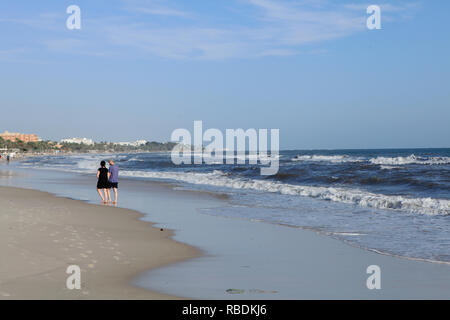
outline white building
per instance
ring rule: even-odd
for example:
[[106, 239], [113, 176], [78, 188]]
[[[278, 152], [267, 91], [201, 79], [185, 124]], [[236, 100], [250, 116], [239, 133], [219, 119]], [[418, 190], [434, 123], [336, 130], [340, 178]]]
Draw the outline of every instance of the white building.
[[136, 147], [141, 146], [146, 144], [148, 142], [145, 140], [138, 140], [134, 142], [121, 142], [115, 143], [116, 145], [125, 146], [132, 146]]
[[67, 139], [63, 139], [62, 138], [61, 143], [73, 143], [78, 144], [93, 145], [94, 143], [95, 142], [91, 139], [85, 138], [69, 138]]

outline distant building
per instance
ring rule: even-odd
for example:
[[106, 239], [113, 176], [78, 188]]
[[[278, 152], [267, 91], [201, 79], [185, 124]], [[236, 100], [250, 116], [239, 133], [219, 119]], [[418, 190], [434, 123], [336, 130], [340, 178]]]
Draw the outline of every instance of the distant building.
[[15, 142], [19, 140], [25, 142], [36, 142], [40, 141], [40, 140], [36, 134], [29, 134], [15, 133], [11, 133], [7, 131], [3, 132], [5, 133], [0, 134], [0, 137], [4, 139], [5, 140]]
[[146, 144], [148, 142], [145, 140], [138, 140], [134, 142], [121, 142], [115, 143], [116, 145], [125, 146], [132, 146], [136, 147], [141, 146]]
[[68, 143], [81, 144], [90, 145], [94, 145], [94, 141], [92, 139], [84, 138], [69, 138], [67, 139], [63, 139], [62, 138], [61, 143]]
[[138, 146], [145, 145], [146, 145], [148, 141], [144, 140], [138, 140], [134, 142], [134, 145]]

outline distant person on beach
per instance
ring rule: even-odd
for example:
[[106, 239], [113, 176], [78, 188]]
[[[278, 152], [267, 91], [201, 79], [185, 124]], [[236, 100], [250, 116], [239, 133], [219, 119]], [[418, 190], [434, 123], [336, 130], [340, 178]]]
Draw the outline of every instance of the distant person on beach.
[[107, 168], [106, 167], [106, 163], [105, 161], [101, 161], [100, 166], [102, 166], [98, 169], [97, 174], [97, 180], [98, 178], [97, 186], [97, 190], [104, 204], [111, 200], [109, 189], [109, 184], [108, 179], [109, 181], [110, 174]]
[[109, 160], [109, 184], [110, 188], [112, 188], [114, 192], [114, 199], [113, 203], [116, 204], [118, 200], [118, 187], [119, 169], [118, 167], [113, 160]]
[[9, 165], [10, 160], [10, 156], [8, 155], [7, 154], [6, 160]]

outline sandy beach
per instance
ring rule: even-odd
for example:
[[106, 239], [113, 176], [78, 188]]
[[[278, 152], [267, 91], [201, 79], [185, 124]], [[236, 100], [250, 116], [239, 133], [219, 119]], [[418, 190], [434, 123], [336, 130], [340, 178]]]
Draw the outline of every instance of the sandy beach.
[[[0, 253], [2, 257], [0, 264], [0, 299], [170, 299], [178, 297], [200, 299], [447, 299], [450, 294], [450, 265], [417, 261], [380, 254], [362, 249], [313, 231], [267, 223], [222, 217], [212, 214], [230, 203], [224, 196], [184, 189], [172, 184], [121, 178], [121, 207], [131, 210], [98, 205], [98, 196], [92, 191], [92, 176], [45, 170], [34, 170], [5, 167], [0, 172], [0, 199]], [[82, 290], [66, 290], [66, 268], [70, 265], [79, 265], [82, 270]], [[381, 267], [381, 290], [370, 290], [366, 287], [367, 269], [371, 264]], [[30, 190], [39, 189], [46, 192]]]
[[[44, 192], [7, 187], [0, 187], [0, 253], [2, 257], [0, 261], [0, 299], [176, 299], [176, 297], [161, 294], [130, 285], [130, 279], [143, 271], [197, 256], [199, 252], [195, 249], [171, 239], [172, 231], [153, 227], [150, 223], [139, 220], [143, 216], [136, 211], [90, 204], [80, 201], [57, 197]], [[78, 265], [81, 269], [81, 290], [70, 290], [66, 288], [66, 270], [69, 265]]]

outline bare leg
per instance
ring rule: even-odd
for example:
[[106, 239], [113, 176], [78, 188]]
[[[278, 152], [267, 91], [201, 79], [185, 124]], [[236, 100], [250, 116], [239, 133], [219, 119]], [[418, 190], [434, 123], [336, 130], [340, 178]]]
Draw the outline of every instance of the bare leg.
[[97, 189], [98, 193], [100, 196], [102, 200], [102, 202], [105, 202], [105, 199], [102, 193], [102, 189]]
[[103, 189], [104, 199], [104, 203], [106, 204], [108, 200], [107, 197], [107, 189]]
[[105, 195], [106, 201], [111, 202], [111, 194], [110, 189], [105, 189], [106, 197]]
[[114, 192], [114, 202], [112, 203], [117, 203], [118, 201], [118, 190], [117, 188], [113, 188]]
[[104, 203], [107, 204], [108, 202], [108, 189], [103, 189], [104, 195]]

